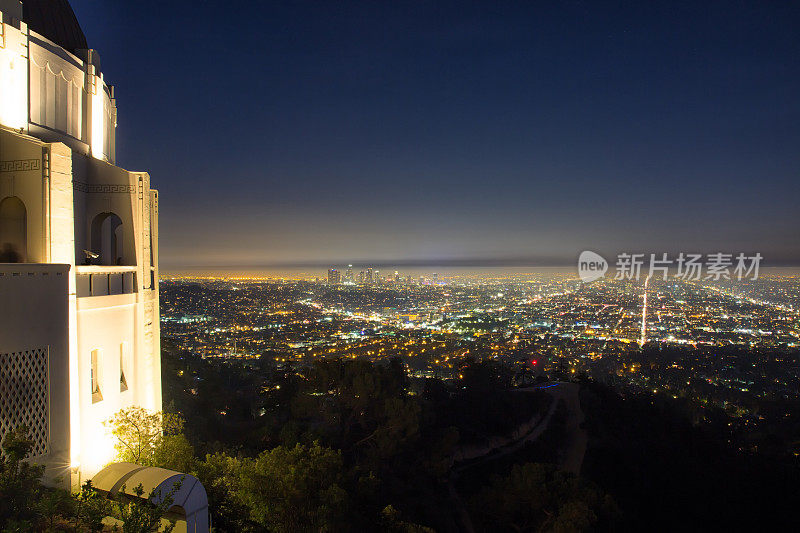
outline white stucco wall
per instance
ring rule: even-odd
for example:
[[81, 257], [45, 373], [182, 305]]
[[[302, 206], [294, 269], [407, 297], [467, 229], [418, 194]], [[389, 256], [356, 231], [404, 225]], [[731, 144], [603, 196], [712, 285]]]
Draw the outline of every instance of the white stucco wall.
[[[161, 391], [158, 293], [151, 280], [157, 279], [157, 192], [149, 190], [149, 174], [138, 172], [129, 172], [76, 151], [63, 143], [47, 143], [27, 135], [0, 129], [0, 201], [7, 196], [17, 196], [25, 204], [27, 227], [27, 261], [37, 264], [0, 265], [0, 273], [5, 268], [48, 268], [52, 262], [63, 263], [62, 282], [57, 291], [38, 282], [35, 275], [24, 285], [17, 284], [19, 293], [0, 293], [0, 308], [13, 310], [16, 300], [29, 293], [35, 301], [56, 297], [63, 312], [56, 317], [44, 312], [22, 315], [35, 324], [60, 331], [58, 369], [52, 370], [58, 379], [52, 390], [58, 392], [57, 417], [60, 423], [52, 425], [54, 442], [59, 443], [57, 460], [47, 457], [48, 471], [71, 471], [73, 484], [88, 479], [114, 457], [113, 438], [104, 422], [122, 408], [137, 405], [153, 410], [161, 410]], [[90, 249], [90, 224], [95, 215], [112, 211], [122, 220], [124, 265], [83, 267], [83, 249]], [[120, 295], [84, 296], [77, 293], [77, 277], [97, 274], [101, 277], [121, 271], [134, 280]], [[23, 345], [33, 347], [54, 345], [55, 341], [40, 329], [22, 328], [18, 342], [0, 336], [0, 355]], [[93, 349], [99, 352], [98, 374], [102, 399], [93, 402], [91, 380], [91, 356]], [[120, 364], [125, 365], [126, 391], [120, 388]], [[11, 322], [0, 322], [0, 331], [5, 331]]]
[[[69, 304], [67, 294], [70, 265], [50, 264], [0, 264], [0, 365], [6, 365], [16, 356], [17, 361], [33, 359], [33, 350], [45, 350], [49, 361], [46, 378], [49, 384], [47, 391], [35, 390], [29, 385], [28, 395], [22, 405], [16, 399], [20, 382], [36, 382], [36, 376], [30, 375], [32, 368], [25, 368], [16, 363], [14, 368], [6, 368], [0, 377], [0, 391], [4, 414], [14, 421], [5, 425], [15, 425], [24, 422], [34, 436], [36, 413], [25, 413], [34, 410], [41, 403], [35, 396], [47, 394], [46, 402], [49, 407], [47, 423], [48, 454], [33, 457], [34, 461], [47, 465], [46, 478], [53, 485], [61, 478], [61, 484], [69, 483], [70, 448], [69, 401], [70, 382], [69, 363]], [[22, 358], [15, 354], [24, 353]]]

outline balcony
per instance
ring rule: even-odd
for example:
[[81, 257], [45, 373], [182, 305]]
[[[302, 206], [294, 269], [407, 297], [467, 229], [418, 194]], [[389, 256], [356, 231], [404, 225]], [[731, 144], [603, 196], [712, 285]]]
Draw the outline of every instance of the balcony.
[[[40, 302], [65, 299], [68, 293], [68, 275], [70, 266], [65, 264], [39, 263], [0, 263], [0, 312], [0, 324], [9, 325], [8, 317], [17, 313], [23, 313], [39, 307]], [[0, 331], [0, 339], [12, 333], [9, 326]]]
[[136, 293], [136, 266], [114, 266], [80, 265], [75, 267], [76, 271], [76, 292], [78, 298], [84, 297], [126, 294]]

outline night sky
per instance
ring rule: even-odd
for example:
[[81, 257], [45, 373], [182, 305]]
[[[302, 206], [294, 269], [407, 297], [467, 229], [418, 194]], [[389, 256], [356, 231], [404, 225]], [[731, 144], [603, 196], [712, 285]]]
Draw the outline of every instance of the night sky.
[[212, 2], [71, 0], [91, 47], [99, 50], [106, 80], [117, 87], [117, 163], [130, 170], [148, 170], [161, 198], [161, 258], [163, 267], [361, 263], [412, 264], [574, 264], [580, 250], [671, 252], [761, 252], [767, 264], [800, 264], [800, 4], [791, 2], [564, 2], [552, 8], [549, 2]]

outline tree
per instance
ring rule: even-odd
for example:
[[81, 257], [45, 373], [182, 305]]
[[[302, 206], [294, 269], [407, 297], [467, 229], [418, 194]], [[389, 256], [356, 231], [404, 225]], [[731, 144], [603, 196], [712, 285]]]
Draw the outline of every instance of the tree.
[[57, 523], [63, 521], [65, 517], [70, 515], [73, 511], [74, 500], [67, 491], [52, 489], [42, 489], [39, 500], [33, 503], [40, 518], [40, 525], [47, 531], [55, 531]]
[[184, 422], [180, 416], [172, 413], [155, 412], [135, 406], [117, 412], [107, 423], [112, 428], [112, 433], [117, 440], [115, 446], [119, 460], [136, 463], [145, 466], [155, 466], [185, 472], [191, 470], [194, 459], [194, 453], [191, 445], [182, 433]]
[[[354, 451], [359, 454], [367, 453], [370, 458], [379, 460], [394, 454], [405, 445], [415, 440], [418, 436], [420, 407], [415, 399], [407, 395], [408, 380], [402, 364], [396, 359], [391, 360], [388, 365], [379, 365], [360, 360], [347, 361], [336, 359], [314, 362], [309, 374], [308, 387], [296, 394], [292, 402], [292, 414], [295, 419], [308, 421], [309, 430], [305, 442], [321, 439], [327, 444], [349, 452]], [[291, 427], [284, 433], [290, 442], [297, 437], [299, 427]]]
[[24, 426], [7, 433], [2, 443], [4, 454], [0, 459], [0, 529], [3, 533], [41, 531], [59, 531], [100, 532], [104, 529], [103, 518], [115, 513], [122, 520], [122, 533], [151, 533], [157, 531], [171, 532], [174, 528], [174, 522], [162, 530], [162, 519], [173, 505], [175, 492], [180, 489], [181, 482], [177, 482], [165, 496], [153, 490], [147, 500], [143, 499], [144, 490], [141, 484], [134, 489], [135, 498], [123, 496], [115, 503], [95, 491], [90, 480], [85, 483], [78, 494], [72, 495], [62, 490], [45, 488], [40, 484], [45, 467], [24, 462], [33, 445]]
[[207, 455], [204, 461], [197, 461], [195, 474], [203, 485], [207, 493], [210, 504], [209, 510], [216, 530], [223, 531], [232, 531], [243, 532], [256, 530], [249, 516], [249, 508], [244, 504], [244, 499], [240, 493], [240, 480], [242, 476], [242, 460], [220, 452]]
[[506, 366], [493, 360], [488, 359], [480, 361], [469, 361], [461, 370], [461, 386], [469, 393], [481, 397], [509, 388], [513, 375], [511, 370]]
[[340, 452], [314, 444], [310, 446], [297, 445], [293, 449], [280, 446], [260, 454], [257, 459], [243, 460], [237, 493], [239, 500], [249, 511], [251, 519], [263, 527], [275, 532], [312, 532], [341, 530], [344, 526], [343, 520], [348, 493], [341, 487], [344, 481], [342, 460]]
[[374, 468], [378, 467], [381, 461], [396, 454], [401, 447], [418, 437], [419, 429], [419, 419], [421, 408], [415, 400], [407, 398], [392, 398], [385, 400], [379, 422], [374, 430], [370, 434], [356, 442], [352, 447], [368, 450], [368, 457], [373, 460], [368, 464]]
[[193, 447], [182, 433], [174, 435], [164, 435], [160, 443], [154, 450], [152, 461], [152, 466], [156, 466], [173, 470], [180, 472], [188, 472], [193, 469], [195, 460]]
[[33, 448], [33, 442], [27, 437], [27, 430], [24, 426], [20, 426], [6, 434], [2, 442], [2, 447], [4, 455], [0, 460], [0, 528], [15, 530], [32, 530], [40, 515], [38, 506], [43, 490], [40, 484], [44, 471], [44, 466], [31, 464], [23, 460]]
[[496, 477], [491, 484], [478, 493], [471, 501], [473, 519], [488, 529], [519, 532], [536, 531], [584, 531], [590, 529], [602, 521], [610, 520], [617, 511], [613, 500], [592, 484], [572, 474], [558, 470], [554, 465], [534, 463], [529, 463], [522, 465], [516, 465], [506, 477]]

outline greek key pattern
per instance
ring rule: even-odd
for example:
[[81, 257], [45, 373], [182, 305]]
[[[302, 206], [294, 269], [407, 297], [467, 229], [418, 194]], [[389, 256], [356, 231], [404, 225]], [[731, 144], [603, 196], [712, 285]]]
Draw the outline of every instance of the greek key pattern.
[[75, 181], [74, 180], [73, 185], [74, 190], [86, 193], [125, 193], [129, 194], [135, 192], [135, 188], [133, 185], [113, 184], [91, 184]]
[[36, 171], [41, 169], [41, 163], [39, 159], [27, 159], [23, 160], [18, 160], [0, 161], [0, 172]]

